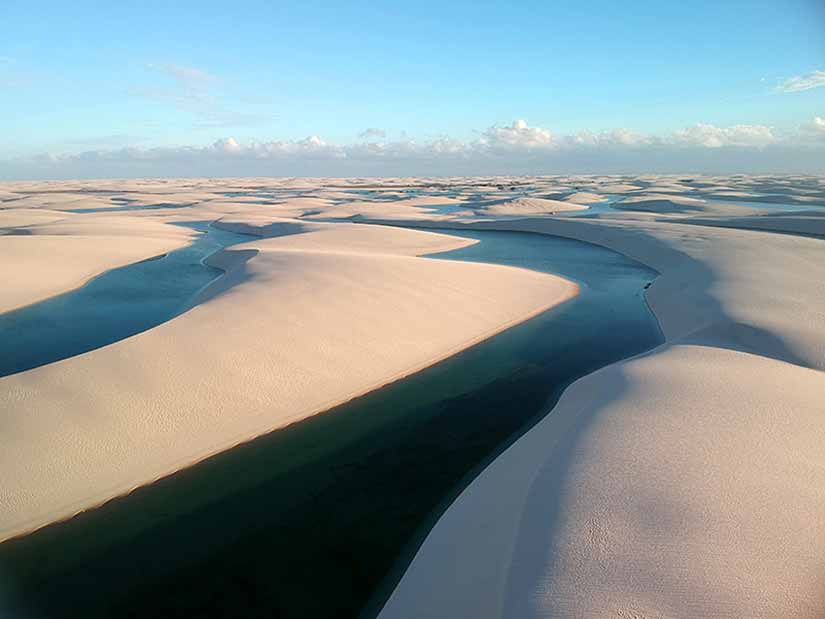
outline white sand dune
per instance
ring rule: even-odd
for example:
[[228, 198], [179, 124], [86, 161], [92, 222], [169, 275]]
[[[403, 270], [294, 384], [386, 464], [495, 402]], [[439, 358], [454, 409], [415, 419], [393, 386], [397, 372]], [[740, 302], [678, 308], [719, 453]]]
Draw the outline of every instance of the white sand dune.
[[787, 214], [779, 213], [768, 213], [751, 216], [729, 217], [711, 213], [712, 217], [694, 217], [686, 219], [673, 220], [683, 223], [745, 229], [761, 230], [785, 233], [825, 237], [825, 212], [807, 211], [799, 211]]
[[[0, 235], [0, 261], [4, 268], [4, 280], [0, 292], [0, 313], [22, 307], [80, 286], [93, 277], [107, 270], [159, 255], [187, 245], [194, 233], [184, 228], [136, 218], [65, 218], [51, 222], [52, 214], [43, 219], [47, 223], [30, 223], [26, 228], [27, 235]], [[19, 216], [11, 221], [17, 226], [23, 219]]]
[[12, 201], [7, 198], [3, 203], [3, 207], [26, 208], [39, 208], [61, 210], [71, 210], [81, 208], [102, 208], [114, 206], [109, 196], [77, 193], [37, 193], [30, 195], [22, 195]]
[[607, 200], [606, 196], [590, 192], [582, 191], [578, 191], [567, 196], [561, 199], [567, 202], [578, 204], [591, 204], [603, 202]]
[[474, 240], [437, 233], [411, 234], [409, 229], [376, 225], [320, 222], [294, 219], [278, 219], [261, 215], [242, 217], [226, 217], [214, 223], [215, 227], [242, 234], [248, 234], [266, 238], [279, 237], [278, 249], [298, 249], [310, 251], [339, 252], [354, 252], [368, 254], [383, 254], [415, 256], [444, 252], [475, 244]]
[[703, 210], [703, 207], [708, 203], [703, 199], [666, 194], [646, 193], [625, 198], [613, 204], [614, 208], [625, 210], [633, 210], [662, 213], [670, 213], [674, 212], [679, 213]]
[[722, 190], [709, 194], [712, 196], [730, 198], [741, 198], [739, 199], [747, 200], [754, 197], [758, 197], [758, 194], [742, 191], [731, 190], [729, 191]]
[[[416, 257], [468, 244], [466, 239], [403, 229], [329, 221], [349, 219], [438, 227], [451, 226], [543, 232], [599, 243], [647, 264], [662, 274], [646, 294], [667, 341], [659, 349], [582, 378], [567, 390], [554, 410], [481, 473], [437, 522], [383, 610], [382, 617], [814, 617], [825, 617], [825, 528], [817, 526], [825, 509], [825, 286], [821, 273], [825, 255], [823, 240], [775, 233], [825, 234], [819, 179], [745, 176], [659, 177], [653, 175], [420, 179], [187, 179], [3, 184], [0, 226], [25, 226], [30, 236], [0, 236], [0, 260], [14, 272], [22, 299], [55, 292], [26, 290], [33, 275], [55, 283], [53, 291], [76, 285], [73, 273], [112, 268], [121, 252], [145, 253], [152, 242], [181, 243], [188, 232], [170, 222], [220, 218], [219, 227], [265, 237], [215, 255], [211, 262], [229, 272], [204, 293], [204, 303], [158, 328], [86, 354], [0, 380], [0, 539], [59, 519], [223, 449], [407, 374], [570, 296], [576, 289], [562, 280], [521, 270]], [[433, 212], [445, 198], [373, 200], [366, 193], [340, 204], [340, 192], [363, 188], [402, 198], [405, 189], [451, 190], [466, 198], [513, 196], [498, 186], [545, 195], [557, 191], [628, 194], [623, 210], [588, 218], [564, 217], [560, 207], [583, 207], [567, 201], [508, 200], [496, 211]], [[193, 206], [99, 216], [58, 211], [76, 208], [72, 193], [99, 188], [152, 205], [166, 195], [198, 201]], [[712, 192], [813, 205], [809, 213], [769, 213], [712, 201]], [[279, 192], [279, 198], [232, 198], [227, 191]], [[707, 202], [679, 195], [682, 187], [700, 192]]]
[[573, 384], [554, 411], [484, 471], [437, 523], [380, 617], [519, 617], [822, 617], [823, 533], [815, 524], [825, 503], [821, 448], [825, 433], [821, 401], [825, 374], [778, 361], [718, 348], [674, 346], [656, 354], [607, 368]]
[[678, 183], [657, 183], [644, 188], [644, 193], [661, 194], [671, 194], [678, 195], [693, 190], [692, 187]]
[[648, 263], [662, 273], [647, 295], [668, 342], [647, 356], [617, 364], [582, 379], [566, 391], [556, 408], [473, 481], [434, 527], [381, 614], [381, 618], [410, 617], [821, 617], [825, 612], [825, 530], [812, 525], [825, 510], [825, 469], [821, 446], [825, 435], [825, 330], [825, 288], [817, 274], [825, 249], [819, 240], [764, 233], [649, 222], [519, 220], [507, 228], [551, 232], [601, 243]]
[[641, 186], [627, 183], [607, 183], [605, 184], [599, 184], [597, 188], [599, 192], [604, 193], [623, 194], [625, 193], [643, 190]]
[[578, 286], [560, 278], [515, 268], [414, 257], [420, 253], [464, 246], [472, 241], [426, 232], [352, 224], [311, 225], [309, 232], [248, 243], [215, 255], [211, 262], [229, 273], [204, 293], [204, 303], [154, 329], [76, 357], [0, 379], [0, 422], [4, 427], [0, 457], [0, 540], [83, 510], [231, 446], [320, 411], [424, 367], [575, 295]]
[[552, 214], [570, 211], [584, 210], [588, 208], [585, 204], [540, 198], [519, 198], [478, 208], [477, 211], [482, 214], [497, 215], [519, 215]]
[[417, 207], [440, 206], [446, 205], [455, 206], [460, 206], [465, 204], [464, 200], [445, 196], [420, 196], [401, 200], [396, 203], [400, 206], [412, 206]]
[[31, 225], [49, 223], [66, 219], [70, 215], [62, 211], [34, 208], [7, 208], [5, 209], [0, 209], [0, 234], [8, 234], [13, 232], [15, 228], [25, 228]]
[[388, 201], [384, 200], [379, 201], [359, 200], [341, 203], [328, 207], [310, 215], [309, 218], [320, 219], [385, 218], [400, 219], [416, 219], [431, 216], [434, 212], [433, 207], [439, 205], [446, 206], [460, 205], [465, 204], [461, 201], [449, 198], [430, 197], [422, 197]]

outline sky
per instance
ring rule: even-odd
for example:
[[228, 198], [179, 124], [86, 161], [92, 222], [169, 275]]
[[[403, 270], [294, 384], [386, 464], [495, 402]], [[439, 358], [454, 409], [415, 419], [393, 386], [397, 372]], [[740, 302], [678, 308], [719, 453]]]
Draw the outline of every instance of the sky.
[[447, 1], [420, 0], [416, 2], [168, 1], [1, 0], [0, 5], [0, 179], [168, 176], [341, 176], [693, 172], [825, 172], [825, 0], [696, 0], [685, 2], [592, 0], [523, 2]]

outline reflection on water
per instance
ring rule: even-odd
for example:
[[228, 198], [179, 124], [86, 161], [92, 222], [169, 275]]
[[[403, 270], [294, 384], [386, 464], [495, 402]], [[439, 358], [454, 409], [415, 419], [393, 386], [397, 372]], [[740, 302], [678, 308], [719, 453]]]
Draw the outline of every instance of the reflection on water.
[[642, 297], [643, 286], [656, 275], [648, 269], [606, 249], [571, 240], [525, 233], [448, 231], [453, 234], [478, 238], [482, 243], [440, 256], [458, 260], [484, 260], [564, 274], [582, 283], [582, 294], [576, 299], [407, 378], [323, 413], [235, 448], [74, 519], [0, 546], [0, 569], [14, 575], [9, 584], [18, 605], [30, 617], [355, 617], [372, 596], [376, 607], [441, 509], [487, 460], [546, 411], [570, 381], [608, 363], [647, 350], [661, 341], [659, 330]]

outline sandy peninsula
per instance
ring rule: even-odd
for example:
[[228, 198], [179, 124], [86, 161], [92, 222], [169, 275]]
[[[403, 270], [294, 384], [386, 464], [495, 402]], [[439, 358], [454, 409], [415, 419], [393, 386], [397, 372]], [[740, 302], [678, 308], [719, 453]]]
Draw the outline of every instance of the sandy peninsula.
[[[0, 538], [7, 538], [69, 516], [244, 441], [330, 407], [431, 364], [576, 295], [577, 285], [560, 278], [515, 268], [423, 258], [418, 255], [461, 247], [472, 241], [428, 232], [365, 225], [299, 222], [284, 236], [250, 242], [216, 254], [209, 261], [227, 273], [203, 294], [191, 310], [151, 330], [86, 354], [0, 379], [0, 405], [5, 431], [0, 456]], [[234, 227], [260, 233], [261, 227], [234, 221]]]
[[13, 218], [0, 209], [0, 261], [4, 265], [5, 283], [0, 289], [0, 313], [25, 306], [77, 287], [102, 272], [141, 260], [158, 256], [188, 244], [193, 235], [188, 229], [136, 218], [86, 217], [82, 218], [43, 216], [36, 210], [13, 212]]

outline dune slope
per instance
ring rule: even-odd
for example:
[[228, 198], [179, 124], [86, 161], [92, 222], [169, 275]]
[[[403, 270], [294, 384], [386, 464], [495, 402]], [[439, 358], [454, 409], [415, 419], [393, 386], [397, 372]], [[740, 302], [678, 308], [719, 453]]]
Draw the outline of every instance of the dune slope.
[[13, 310], [78, 287], [93, 277], [105, 271], [159, 255], [187, 245], [194, 233], [184, 228], [147, 220], [127, 217], [117, 219], [92, 217], [84, 217], [9, 228], [4, 236], [0, 226], [0, 262], [4, 267], [4, 284], [0, 289], [0, 312]]
[[[344, 224], [330, 228], [321, 226], [308, 233], [251, 242], [215, 255], [212, 262], [229, 273], [203, 294], [203, 303], [154, 329], [90, 353], [0, 379], [0, 421], [4, 428], [0, 459], [0, 540], [70, 515], [243, 441], [320, 411], [428, 365], [575, 295], [578, 286], [560, 278], [515, 268], [414, 257], [418, 253], [465, 245], [469, 241], [423, 232]], [[395, 246], [406, 255], [389, 254]]]
[[410, 617], [821, 617], [825, 612], [825, 531], [812, 525], [825, 510], [825, 469], [821, 446], [825, 435], [825, 330], [825, 290], [817, 274], [825, 249], [821, 241], [784, 235], [642, 221], [523, 221], [507, 223], [508, 228], [557, 233], [603, 244], [650, 264], [662, 274], [649, 291], [648, 300], [660, 319], [667, 343], [646, 356], [621, 362], [579, 380], [565, 392], [555, 409], [480, 474], [449, 508], [430, 533], [381, 613], [381, 618]]

